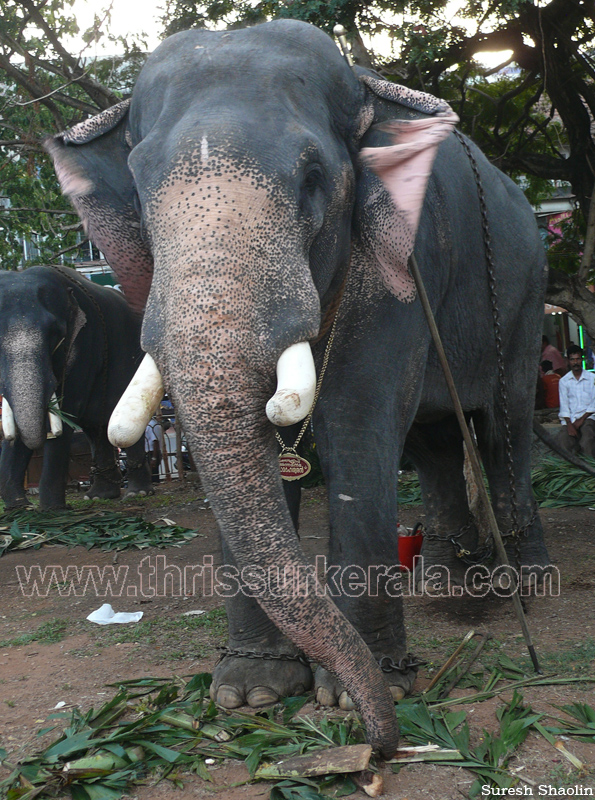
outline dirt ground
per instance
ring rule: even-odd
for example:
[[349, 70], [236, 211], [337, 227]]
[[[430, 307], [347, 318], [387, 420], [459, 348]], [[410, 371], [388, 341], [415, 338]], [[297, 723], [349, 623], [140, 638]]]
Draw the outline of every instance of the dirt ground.
[[[98, 707], [115, 693], [108, 684], [134, 677], [188, 675], [211, 670], [217, 658], [216, 647], [225, 642], [225, 624], [220, 597], [185, 596], [171, 579], [164, 597], [145, 597], [139, 590], [140, 573], [148, 556], [176, 575], [175, 565], [203, 564], [205, 556], [213, 556], [215, 566], [221, 560], [215, 522], [198, 485], [173, 483], [159, 485], [156, 496], [127, 506], [113, 501], [100, 504], [112, 509], [134, 509], [153, 521], [163, 516], [200, 531], [199, 537], [177, 549], [112, 552], [48, 546], [5, 554], [0, 560], [0, 743], [13, 763], [38, 749], [46, 740], [35, 736], [59, 702], [65, 709]], [[565, 676], [595, 676], [595, 511], [585, 507], [541, 511], [552, 562], [560, 568], [560, 594], [527, 600], [528, 622], [544, 671]], [[415, 689], [420, 691], [469, 629], [493, 635], [480, 660], [488, 670], [500, 653], [529, 662], [511, 602], [490, 595], [485, 598], [450, 598], [408, 597], [405, 601], [410, 650], [429, 663], [421, 668]], [[120, 595], [99, 597], [95, 591], [76, 597], [64, 595], [56, 585], [44, 596], [23, 596], [17, 568], [59, 565], [128, 567], [127, 583]], [[532, 733], [509, 764], [521, 777], [550, 788], [548, 796], [579, 795], [595, 789], [595, 773], [578, 774], [556, 748]], [[456, 800], [466, 796], [474, 777], [464, 769], [418, 764], [403, 767], [397, 776], [384, 767], [385, 796], [391, 800]], [[247, 779], [248, 774], [241, 761], [212, 767], [213, 783], [207, 784], [195, 775], [185, 776], [183, 790], [167, 782], [142, 785], [133, 795], [140, 800], [203, 798], [217, 796], [232, 800], [268, 798], [270, 787], [262, 782], [229, 789], [229, 785]], [[322, 488], [305, 491], [300, 534], [305, 552], [309, 557], [325, 552], [328, 530], [326, 498]], [[595, 706], [594, 683], [579, 683], [522, 689], [525, 699], [537, 711], [552, 711], [552, 704], [583, 702]], [[467, 711], [473, 741], [479, 741], [484, 730], [497, 731], [496, 709], [509, 697], [502, 697], [462, 707]], [[116, 611], [143, 611], [143, 620], [135, 625], [98, 626], [86, 621], [87, 614], [109, 601]], [[567, 748], [591, 769], [595, 764], [595, 743], [566, 741]], [[421, 509], [405, 509], [400, 520], [410, 526], [424, 517]], [[201, 617], [182, 616], [187, 611], [201, 609], [211, 613]], [[454, 689], [453, 698], [474, 690]]]

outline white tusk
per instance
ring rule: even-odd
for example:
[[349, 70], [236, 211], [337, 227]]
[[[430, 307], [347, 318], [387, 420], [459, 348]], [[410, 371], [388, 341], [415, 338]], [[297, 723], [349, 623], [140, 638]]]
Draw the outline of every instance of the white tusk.
[[[54, 412], [51, 409], [49, 412], [49, 417], [50, 429], [52, 437], [57, 437], [62, 435], [63, 429], [62, 421], [60, 417]], [[56, 394], [54, 392], [50, 400], [50, 406], [58, 407], [58, 402]]]
[[316, 373], [310, 345], [306, 341], [291, 346], [282, 353], [277, 363], [277, 390], [273, 397], [267, 402], [266, 409], [267, 417], [275, 426], [287, 426], [298, 422], [306, 417], [313, 404], [316, 386]]
[[16, 437], [16, 427], [13, 412], [6, 397], [3, 397], [2, 402], [2, 428], [5, 441], [13, 441]]
[[132, 380], [112, 413], [108, 427], [108, 438], [114, 446], [125, 448], [134, 444], [143, 436], [147, 425], [159, 405], [164, 393], [163, 381], [156, 364], [149, 354], [145, 354], [144, 358]]

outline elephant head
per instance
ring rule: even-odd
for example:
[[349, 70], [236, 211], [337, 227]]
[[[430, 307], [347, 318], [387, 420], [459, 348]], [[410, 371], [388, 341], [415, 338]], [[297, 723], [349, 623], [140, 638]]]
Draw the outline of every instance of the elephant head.
[[19, 435], [26, 446], [31, 449], [40, 448], [45, 441], [49, 415], [49, 428], [54, 435], [60, 435], [62, 431], [61, 418], [50, 410], [57, 403], [56, 392], [60, 393], [76, 336], [87, 320], [71, 290], [67, 289], [60, 275], [48, 272], [47, 268], [33, 267], [22, 273], [0, 272], [0, 389], [3, 396], [3, 426], [5, 438], [9, 441]]
[[[293, 21], [280, 21], [232, 32], [188, 31], [167, 39], [148, 59], [130, 100], [46, 142], [65, 192], [70, 195], [96, 245], [106, 254], [132, 304], [139, 309], [147, 299], [141, 343], [158, 367], [178, 412], [222, 532], [239, 565], [284, 566], [291, 575], [307, 566], [296, 539], [282, 489], [273, 427], [264, 411], [268, 400], [272, 420], [287, 425], [306, 415], [313, 392], [310, 348], [341, 294], [349, 265], [353, 235], [374, 238], [377, 266], [391, 290], [406, 302], [416, 295], [406, 268], [434, 149], [456, 120], [447, 105], [425, 95], [407, 92], [370, 75], [353, 73], [330, 38], [314, 27]], [[398, 739], [393, 704], [384, 680], [363, 641], [325, 595], [319, 591], [259, 598], [267, 614], [307, 655], [339, 676], [365, 718], [369, 739], [386, 754], [393, 753]], [[384, 189], [378, 178], [362, 165], [362, 155], [382, 177], [398, 206], [374, 213]], [[290, 351], [297, 346], [307, 375], [281, 377], [294, 369]], [[275, 394], [276, 367], [281, 381]], [[378, 233], [367, 230], [372, 219]]]

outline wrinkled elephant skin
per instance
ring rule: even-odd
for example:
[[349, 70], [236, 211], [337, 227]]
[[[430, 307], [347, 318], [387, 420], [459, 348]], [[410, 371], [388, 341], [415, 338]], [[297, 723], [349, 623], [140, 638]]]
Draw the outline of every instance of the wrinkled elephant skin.
[[[312, 421], [329, 496], [331, 536], [328, 564], [341, 569], [340, 591], [333, 591], [335, 572], [327, 572], [328, 593], [312, 577], [306, 591], [240, 593], [227, 600], [232, 648], [296, 657], [301, 650], [320, 666], [316, 676], [319, 701], [350, 707], [351, 697], [364, 716], [370, 740], [386, 754], [393, 753], [398, 738], [392, 703], [412, 687], [414, 668], [382, 675], [376, 662], [385, 655], [397, 661], [407, 655], [401, 600], [395, 588], [398, 465], [405, 448], [420, 472], [429, 525], [425, 563], [445, 565], [459, 581], [464, 570], [455, 552], [475, 549], [476, 529], [468, 523], [461, 434], [407, 265], [413, 242], [464, 407], [473, 418], [501, 528], [509, 531], [511, 514], [494, 341], [477, 188], [469, 158], [451, 130], [456, 119], [445, 103], [349, 68], [330, 38], [310, 25], [286, 20], [229, 32], [188, 31], [167, 39], [148, 59], [130, 100], [46, 142], [61, 180], [97, 246], [106, 253], [133, 305], [148, 297], [141, 341], [156, 362], [171, 393], [221, 529], [226, 564], [254, 568], [261, 577], [282, 568], [293, 578], [308, 569], [294, 533], [300, 494], [293, 483], [282, 490], [274, 432], [264, 409], [275, 388], [275, 364], [287, 347], [310, 340], [319, 371], [337, 306], [341, 301], [329, 363]], [[508, 386], [519, 523], [526, 531], [512, 551], [527, 565], [548, 564], [538, 517], [534, 517], [529, 475], [530, 424], [546, 274], [544, 254], [530, 208], [520, 191], [470, 143], [488, 204]], [[225, 706], [266, 703], [310, 686], [310, 669], [298, 660], [249, 659], [230, 654], [215, 668], [212, 695]], [[283, 433], [291, 445], [298, 426]]]
[[[131, 310], [121, 294], [113, 289], [100, 287], [81, 277], [72, 269], [32, 267], [22, 272], [0, 272], [0, 390], [15, 419], [16, 437], [3, 443], [0, 459], [0, 494], [7, 508], [27, 505], [24, 484], [25, 473], [33, 450], [43, 447], [43, 463], [39, 489], [40, 507], [46, 509], [64, 508], [72, 428], [65, 420], [73, 420], [85, 433], [90, 441], [93, 459], [93, 482], [87, 494], [89, 498], [115, 498], [120, 496], [121, 475], [106, 434], [108, 420], [118, 400], [132, 378], [142, 357], [140, 342], [141, 320]], [[144, 458], [144, 437], [127, 451], [129, 467], [128, 492], [152, 492], [149, 470]], [[53, 415], [54, 428], [60, 435], [49, 439], [48, 406], [53, 407], [57, 401], [61, 412]]]

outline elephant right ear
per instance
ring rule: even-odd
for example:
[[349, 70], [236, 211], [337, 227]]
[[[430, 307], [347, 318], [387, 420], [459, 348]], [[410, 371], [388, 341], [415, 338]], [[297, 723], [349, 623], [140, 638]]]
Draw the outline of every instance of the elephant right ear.
[[[412, 253], [428, 181], [440, 142], [452, 132], [458, 118], [447, 103], [431, 95], [380, 79], [369, 74], [361, 74], [360, 79], [366, 90], [366, 99], [360, 119], [360, 160], [375, 173], [392, 199], [393, 214], [380, 213], [383, 222], [375, 225], [373, 247], [378, 268], [384, 283], [391, 293], [404, 302], [412, 302], [416, 295], [415, 285], [408, 269], [408, 259]], [[369, 186], [368, 193], [371, 202], [379, 202], [378, 191]]]
[[136, 189], [128, 164], [130, 134], [127, 128], [128, 112], [130, 101], [126, 100], [71, 128], [44, 141], [44, 147], [51, 157], [63, 191], [71, 200], [83, 223], [86, 234], [102, 253], [115, 272], [131, 307], [140, 314], [144, 309], [152, 280], [153, 262], [150, 250], [142, 236]]

